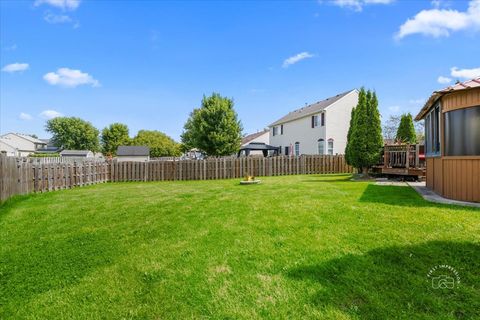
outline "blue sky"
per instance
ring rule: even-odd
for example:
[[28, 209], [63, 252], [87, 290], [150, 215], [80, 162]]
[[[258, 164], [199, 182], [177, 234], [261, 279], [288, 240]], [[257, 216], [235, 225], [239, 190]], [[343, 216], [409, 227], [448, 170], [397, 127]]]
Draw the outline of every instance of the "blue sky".
[[480, 74], [480, 0], [466, 1], [426, 1], [376, 0], [203, 2], [50, 0], [12, 1], [2, 0], [0, 7], [0, 132], [34, 133], [41, 137], [50, 136], [44, 130], [45, 120], [57, 115], [78, 116], [91, 122], [100, 129], [115, 121], [128, 124], [132, 136], [140, 129], [160, 130], [178, 140], [185, 122], [193, 108], [198, 107], [203, 95], [218, 92], [233, 99], [246, 134], [260, 130], [289, 111], [347, 90], [363, 86], [377, 90], [382, 116], [385, 120], [391, 113], [417, 112], [433, 90]]

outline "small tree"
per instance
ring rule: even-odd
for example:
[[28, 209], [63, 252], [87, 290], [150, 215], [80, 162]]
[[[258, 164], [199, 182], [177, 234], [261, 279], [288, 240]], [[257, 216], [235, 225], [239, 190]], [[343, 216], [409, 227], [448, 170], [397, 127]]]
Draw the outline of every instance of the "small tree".
[[404, 143], [416, 143], [416, 135], [415, 128], [413, 122], [412, 115], [410, 113], [402, 115], [396, 136], [396, 139]]
[[144, 146], [148, 146], [150, 149], [150, 156], [154, 157], [177, 156], [181, 155], [180, 146], [181, 145], [176, 142], [170, 137], [160, 131], [140, 130], [134, 138], [133, 137], [132, 143], [133, 145]]
[[366, 91], [363, 87], [359, 93], [358, 103], [354, 113], [354, 120], [351, 129], [349, 145], [349, 154], [348, 159], [352, 165], [365, 174], [367, 174], [370, 167], [378, 162], [380, 156], [380, 152], [383, 145], [383, 140], [381, 130], [380, 114], [378, 110], [378, 101], [375, 93], [370, 91]]
[[49, 132], [53, 135], [52, 140], [53, 144], [58, 147], [62, 147], [66, 149], [98, 151], [100, 150], [99, 143], [99, 132], [91, 123], [76, 117], [58, 117], [47, 121], [45, 128], [47, 132]]
[[129, 130], [127, 125], [119, 123], [114, 123], [109, 126], [104, 128], [102, 131], [101, 139], [103, 152], [105, 154], [116, 155], [117, 150], [119, 146], [123, 145], [127, 145], [130, 143]]
[[400, 123], [401, 117], [400, 115], [390, 115], [390, 116], [383, 126], [383, 136], [385, 139], [394, 140], [396, 139], [396, 136], [398, 129]]
[[347, 142], [345, 152], [345, 157], [347, 164], [352, 165], [353, 161], [352, 163], [351, 147], [352, 133], [354, 129], [355, 119], [355, 108], [352, 108], [351, 112], [351, 116], [349, 128], [347, 135]]
[[233, 100], [222, 96], [214, 92], [211, 96], [207, 97], [203, 96], [201, 108], [194, 109], [184, 126], [184, 131], [182, 134], [182, 142], [186, 149], [197, 148], [212, 156], [222, 156], [234, 154], [238, 151], [241, 143], [241, 138], [242, 126], [233, 107], [234, 105]]

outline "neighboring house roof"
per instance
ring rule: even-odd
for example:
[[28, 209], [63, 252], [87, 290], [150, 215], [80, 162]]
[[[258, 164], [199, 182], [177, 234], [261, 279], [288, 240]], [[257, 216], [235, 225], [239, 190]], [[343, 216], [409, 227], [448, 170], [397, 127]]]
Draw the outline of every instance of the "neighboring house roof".
[[344, 97], [350, 93], [357, 90], [353, 89], [342, 93], [337, 95], [304, 107], [291, 112], [286, 115], [273, 123], [269, 125], [271, 127], [283, 123], [302, 118], [322, 111], [328, 107]]
[[86, 156], [92, 152], [88, 150], [64, 150], [60, 152], [60, 155], [65, 156]]
[[62, 151], [63, 150], [59, 147], [51, 146], [46, 145], [48, 146], [41, 148], [37, 149], [36, 153], [57, 153]]
[[416, 121], [423, 119], [427, 112], [436, 102], [440, 98], [444, 95], [453, 92], [464, 90], [468, 90], [478, 88], [480, 88], [480, 77], [478, 77], [473, 79], [462, 82], [456, 83], [456, 84], [437, 91], [434, 91], [423, 107], [420, 111], [415, 118]]
[[149, 156], [150, 151], [149, 147], [143, 146], [119, 146], [117, 150], [117, 156]]
[[253, 140], [263, 135], [264, 134], [269, 132], [268, 128], [267, 130], [266, 128], [265, 130], [255, 133], [247, 135], [242, 138], [241, 144], [244, 145]]
[[39, 139], [38, 139], [26, 134], [16, 133], [11, 133], [17, 136], [27, 140], [35, 144], [45, 144], [47, 143], [43, 141]]

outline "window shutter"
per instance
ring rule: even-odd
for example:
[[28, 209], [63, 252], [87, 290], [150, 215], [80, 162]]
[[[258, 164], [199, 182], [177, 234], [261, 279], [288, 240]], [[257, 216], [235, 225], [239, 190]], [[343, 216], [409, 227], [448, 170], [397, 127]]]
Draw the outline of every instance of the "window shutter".
[[281, 135], [283, 135], [283, 123], [281, 126]]
[[321, 113], [321, 126], [324, 126], [325, 124], [325, 114], [323, 113]]
[[311, 119], [311, 128], [314, 128], [314, 116], [312, 116]]

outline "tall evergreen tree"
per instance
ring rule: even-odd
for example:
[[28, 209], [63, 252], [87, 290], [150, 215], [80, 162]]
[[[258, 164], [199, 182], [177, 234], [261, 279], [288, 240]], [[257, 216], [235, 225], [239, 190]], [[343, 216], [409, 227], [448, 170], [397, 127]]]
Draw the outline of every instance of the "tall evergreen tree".
[[367, 173], [370, 167], [378, 162], [383, 141], [381, 129], [380, 114], [378, 110], [378, 101], [375, 93], [361, 88], [359, 95], [358, 103], [354, 113], [355, 117], [350, 129], [351, 131], [348, 152], [348, 161], [361, 172]]
[[402, 115], [396, 136], [396, 139], [404, 143], [416, 143], [417, 137], [416, 139], [416, 134], [412, 116], [409, 112], [408, 114], [406, 114]]
[[357, 108], [353, 107], [351, 111], [351, 116], [349, 128], [347, 136], [347, 142], [345, 152], [345, 157], [347, 164], [352, 165], [351, 145], [352, 135], [353, 129], [354, 131], [355, 117], [355, 109]]

